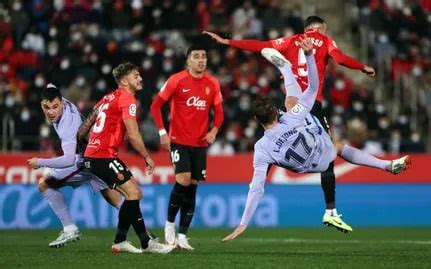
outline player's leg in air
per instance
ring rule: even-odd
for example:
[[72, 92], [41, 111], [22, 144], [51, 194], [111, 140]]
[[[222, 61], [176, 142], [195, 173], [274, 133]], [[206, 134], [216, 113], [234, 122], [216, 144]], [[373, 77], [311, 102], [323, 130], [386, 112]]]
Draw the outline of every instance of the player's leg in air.
[[[353, 163], [365, 165], [384, 169], [395, 174], [404, 171], [411, 162], [409, 156], [405, 156], [399, 159], [391, 161], [380, 160], [370, 155], [353, 148], [347, 145], [341, 144], [335, 144], [337, 152], [340, 156]], [[335, 178], [333, 162], [332, 160], [328, 166], [327, 170], [321, 173], [321, 182], [325, 197], [326, 209], [323, 219], [324, 225], [332, 226], [343, 232], [351, 232], [352, 228], [342, 220], [335, 207]], [[287, 94], [285, 104], [287, 111], [297, 102], [298, 94], [300, 94], [300, 88], [292, 72], [290, 62], [276, 50], [270, 48], [262, 49], [262, 55], [279, 69], [283, 76]], [[329, 127], [326, 122], [320, 103], [315, 103], [313, 115], [317, 117], [326, 131], [327, 137], [330, 141], [329, 132]]]
[[[321, 173], [321, 186], [324, 193], [326, 208], [322, 221], [326, 225], [334, 226], [339, 230], [345, 232], [351, 232], [352, 228], [342, 220], [335, 207], [335, 190], [336, 182], [335, 184], [334, 164], [332, 161], [329, 165], [327, 170]], [[291, 69], [291, 63], [280, 53], [276, 50], [271, 48], [264, 48], [261, 53], [266, 59], [277, 67], [283, 76], [286, 93], [285, 105], [287, 110], [290, 110], [296, 103], [298, 99], [298, 96], [302, 91]], [[320, 102], [316, 102], [310, 113], [316, 116], [328, 134], [329, 134], [329, 127], [326, 121]]]
[[49, 243], [49, 247], [57, 248], [65, 246], [67, 243], [77, 241], [81, 239], [82, 235], [77, 227], [72, 220], [70, 215], [62, 193], [59, 189], [66, 186], [77, 187], [85, 183], [89, 183], [94, 192], [100, 191], [107, 202], [114, 207], [119, 209], [122, 203], [123, 199], [120, 193], [109, 189], [105, 183], [93, 175], [82, 171], [76, 172], [78, 167], [70, 167], [72, 168], [58, 169], [53, 169], [39, 180], [39, 190], [48, 202], [52, 209], [63, 225], [63, 229], [57, 239], [56, 239]]
[[[186, 236], [194, 215], [196, 200], [196, 194], [198, 185], [198, 181], [205, 179], [206, 163], [206, 148], [196, 148], [172, 144], [171, 147], [171, 152], [174, 153], [172, 160], [175, 166], [176, 182], [171, 192], [170, 199], [168, 205], [168, 215], [165, 227], [165, 242], [168, 244], [173, 245], [185, 250], [192, 250], [194, 249], [190, 244]], [[180, 212], [180, 218], [178, 234], [176, 237], [175, 224], [175, 218], [179, 210]], [[178, 155], [178, 159], [174, 157]]]
[[409, 168], [412, 163], [410, 156], [406, 155], [400, 158], [391, 160], [385, 160], [377, 158], [372, 155], [343, 143], [337, 141], [334, 145], [336, 149], [338, 156], [351, 163], [359, 165], [371, 167], [383, 170], [393, 174], [398, 174], [404, 171]]

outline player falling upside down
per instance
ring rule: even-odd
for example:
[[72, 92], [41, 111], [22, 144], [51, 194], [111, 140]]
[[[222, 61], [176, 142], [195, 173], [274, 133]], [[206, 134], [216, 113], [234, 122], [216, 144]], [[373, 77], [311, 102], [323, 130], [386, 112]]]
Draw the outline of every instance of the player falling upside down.
[[[318, 86], [318, 79], [316, 65], [312, 51], [313, 47], [311, 41], [307, 38], [300, 40], [300, 45], [304, 50], [309, 71], [309, 87], [302, 93], [293, 76], [289, 62], [277, 51], [271, 48], [262, 49], [262, 55], [268, 60], [278, 67], [284, 77], [288, 95], [299, 98], [292, 108], [287, 107], [287, 112], [278, 119], [278, 110], [268, 97], [260, 96], [253, 102], [253, 112], [257, 120], [265, 129], [264, 136], [256, 142], [254, 149], [254, 172], [243, 215], [239, 226], [229, 235], [225, 237], [223, 241], [232, 240], [244, 232], [263, 195], [267, 169], [273, 164], [299, 173], [318, 172], [325, 171], [330, 163], [335, 159], [337, 155], [351, 163], [377, 168], [396, 174], [405, 170], [411, 162], [408, 155], [396, 160], [382, 160], [348, 145], [339, 142], [333, 143], [316, 117], [311, 115], [310, 111], [316, 98]], [[331, 216], [336, 221], [343, 221], [337, 216]], [[348, 233], [353, 230], [349, 227]]]
[[[326, 117], [326, 111], [323, 106], [323, 89], [326, 67], [329, 59], [331, 58], [337, 63], [353, 70], [359, 70], [371, 77], [375, 76], [375, 70], [371, 67], [364, 64], [342, 52], [337, 46], [335, 42], [330, 36], [326, 35], [327, 27], [325, 20], [317, 16], [309, 16], [304, 22], [304, 31], [308, 37], [312, 39], [314, 45], [313, 50], [317, 67], [319, 80], [319, 88], [315, 102], [310, 112], [312, 115], [316, 116], [327, 132], [330, 133]], [[304, 53], [298, 43], [302, 37], [302, 33], [266, 41], [254, 40], [233, 40], [225, 39], [214, 33], [205, 31], [204, 33], [212, 37], [216, 42], [226, 45], [244, 50], [258, 52], [265, 48], [273, 48], [278, 50], [291, 64], [292, 73], [295, 75], [296, 80], [303, 91], [308, 87], [308, 71]], [[337, 215], [335, 194], [336, 184], [334, 169], [334, 163], [330, 163], [326, 171], [321, 172], [321, 186], [323, 191], [326, 207], [322, 220], [324, 224], [333, 226], [342, 231], [345, 229], [349, 230], [349, 226], [344, 223], [333, 222], [331, 216]], [[297, 101], [295, 98], [286, 98], [286, 106], [290, 106]]]
[[53, 126], [61, 141], [63, 155], [53, 158], [39, 158], [35, 157], [28, 160], [30, 166], [34, 169], [42, 167], [50, 168], [49, 172], [39, 179], [39, 190], [45, 198], [63, 225], [63, 229], [57, 239], [49, 243], [49, 247], [59, 248], [69, 243], [81, 239], [81, 233], [70, 217], [63, 195], [58, 189], [67, 186], [76, 187], [88, 183], [95, 192], [100, 192], [108, 203], [119, 209], [123, 199], [119, 193], [109, 189], [105, 183], [94, 175], [82, 169], [82, 158], [79, 153], [77, 142], [77, 133], [82, 121], [81, 116], [76, 106], [62, 96], [56, 86], [52, 84], [48, 84], [41, 94], [41, 107], [46, 118]]

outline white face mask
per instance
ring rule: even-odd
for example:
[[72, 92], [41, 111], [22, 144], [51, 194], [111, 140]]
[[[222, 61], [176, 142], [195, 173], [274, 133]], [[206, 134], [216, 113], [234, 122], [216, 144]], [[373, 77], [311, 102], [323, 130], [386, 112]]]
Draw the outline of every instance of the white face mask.
[[384, 105], [380, 104], [377, 104], [375, 109], [378, 114], [383, 114], [385, 112], [385, 108]]
[[257, 83], [260, 87], [264, 87], [268, 86], [269, 82], [268, 84], [268, 79], [264, 76], [260, 76], [257, 82]]
[[76, 81], [76, 85], [79, 87], [83, 87], [85, 85], [86, 81], [84, 77], [80, 76], [81, 77], [78, 77]]
[[147, 58], [143, 61], [142, 66], [144, 70], [146, 70], [150, 69], [152, 67], [152, 63], [151, 59]]
[[420, 142], [420, 134], [416, 132], [415, 132], [411, 134], [411, 138], [410, 138], [412, 142], [416, 143]]
[[412, 70], [412, 74], [417, 77], [421, 76], [423, 72], [422, 73], [422, 69], [421, 67], [416, 65], [417, 66], [414, 66]]
[[387, 129], [389, 126], [389, 122], [388, 120], [383, 118], [384, 119], [380, 119], [378, 123], [379, 127], [382, 129]]
[[18, 11], [21, 10], [22, 6], [21, 2], [14, 2], [12, 8], [14, 11]]
[[50, 133], [50, 128], [48, 126], [44, 125], [40, 128], [40, 136], [44, 138], [48, 137]]
[[165, 61], [163, 63], [163, 69], [165, 72], [169, 72], [171, 71], [173, 67], [171, 62]]
[[7, 73], [9, 70], [9, 65], [7, 64], [2, 64], [1, 69], [2, 73]]
[[101, 80], [98, 81], [96, 85], [97, 90], [102, 91], [104, 91], [105, 90], [107, 85], [106, 86], [106, 81], [101, 79]]
[[57, 29], [58, 28], [52, 27], [49, 29], [49, 36], [52, 37], [56, 37], [58, 32]]
[[12, 96], [10, 95], [6, 97], [5, 102], [6, 107], [8, 107], [9, 108], [14, 106], [15, 102], [15, 98]]
[[101, 69], [102, 73], [105, 75], [109, 74], [110, 73], [112, 69], [111, 65], [107, 64], [104, 64]]
[[67, 70], [70, 66], [70, 61], [67, 59], [63, 59], [60, 64], [60, 68], [63, 70]]
[[343, 90], [345, 86], [345, 82], [343, 80], [337, 79], [339, 80], [336, 80], [334, 85], [337, 90]]
[[363, 103], [357, 101], [352, 104], [354, 105], [352, 105], [354, 110], [358, 112], [364, 111], [363, 110], [364, 106]]
[[226, 133], [226, 137], [227, 141], [230, 141], [231, 142], [236, 140], [236, 135], [234, 131], [229, 131]]
[[28, 109], [26, 109], [22, 111], [21, 115], [21, 119], [23, 122], [27, 122], [30, 118], [30, 113]]
[[48, 52], [49, 56], [56, 56], [58, 53], [58, 46], [57, 42], [50, 42], [48, 46]]
[[35, 79], [35, 86], [39, 88], [43, 87], [45, 83], [45, 79], [43, 77], [39, 76]]
[[153, 47], [151, 46], [149, 46], [146, 51], [147, 55], [149, 56], [153, 56], [155, 53], [155, 51]]

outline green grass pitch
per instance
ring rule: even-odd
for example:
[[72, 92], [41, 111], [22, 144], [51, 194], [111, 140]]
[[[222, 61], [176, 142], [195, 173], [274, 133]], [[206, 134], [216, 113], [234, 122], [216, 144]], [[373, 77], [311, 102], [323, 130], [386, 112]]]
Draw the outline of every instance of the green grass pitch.
[[[225, 269], [234, 268], [371, 268], [431, 268], [431, 228], [356, 228], [352, 234], [342, 234], [331, 228], [323, 228], [248, 229], [242, 236], [231, 242], [222, 243], [220, 239], [233, 229], [205, 229], [191, 228], [189, 232], [190, 242], [195, 248], [194, 252], [175, 251], [166, 255], [144, 254], [110, 253], [110, 245], [115, 233], [115, 229], [103, 230], [82, 230], [83, 236], [82, 240], [59, 249], [51, 249], [46, 245], [58, 235], [59, 230], [0, 230], [0, 268], [81, 268], [115, 268], [119, 269], [132, 268], [221, 268]], [[131, 230], [129, 239], [138, 247], [138, 240]], [[162, 230], [154, 230], [155, 234], [161, 236]]]

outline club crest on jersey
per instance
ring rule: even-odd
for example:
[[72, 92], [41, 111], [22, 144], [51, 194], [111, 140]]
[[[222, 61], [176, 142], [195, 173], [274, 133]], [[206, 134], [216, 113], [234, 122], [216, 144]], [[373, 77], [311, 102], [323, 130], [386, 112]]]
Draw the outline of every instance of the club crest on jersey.
[[136, 106], [135, 104], [131, 104], [129, 107], [129, 115], [132, 116], [136, 116]]
[[211, 91], [209, 87], [206, 87], [205, 90], [206, 95], [209, 95]]
[[205, 110], [206, 106], [206, 100], [200, 100], [200, 98], [195, 96], [193, 96], [186, 100], [186, 105], [190, 107], [191, 106], [196, 107], [196, 109], [201, 110]]
[[295, 114], [299, 114], [304, 108], [301, 104], [296, 104], [291, 110], [292, 113]]

